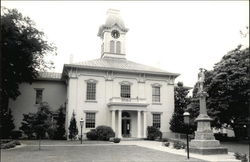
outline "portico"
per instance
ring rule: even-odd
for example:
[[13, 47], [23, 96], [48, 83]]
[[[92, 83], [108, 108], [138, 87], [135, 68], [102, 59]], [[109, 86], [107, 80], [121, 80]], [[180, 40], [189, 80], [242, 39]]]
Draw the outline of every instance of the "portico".
[[[112, 127], [112, 128], [115, 132], [117, 137], [120, 138], [127, 137], [146, 138], [147, 126], [147, 111], [143, 110], [133, 110], [119, 109], [117, 110], [110, 110], [112, 115], [111, 119]], [[136, 122], [134, 122], [134, 115], [130, 118], [123, 117], [124, 112], [125, 113], [131, 113], [135, 114], [136, 112]], [[133, 132], [131, 132], [132, 130], [133, 128]]]
[[108, 104], [111, 114], [111, 124], [112, 128], [115, 132], [117, 137], [120, 138], [127, 137], [146, 138], [147, 128], [147, 108], [148, 104], [146, 103], [144, 99], [140, 98], [132, 99], [134, 98], [127, 99], [123, 99], [119, 97], [114, 98], [111, 98], [109, 103]]

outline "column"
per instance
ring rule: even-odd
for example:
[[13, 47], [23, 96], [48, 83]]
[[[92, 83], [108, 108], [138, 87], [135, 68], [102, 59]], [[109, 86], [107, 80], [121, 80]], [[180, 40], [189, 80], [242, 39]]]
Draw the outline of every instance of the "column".
[[112, 128], [114, 132], [116, 132], [115, 129], [115, 110], [111, 110], [112, 114], [112, 120], [111, 118], [112, 122]]
[[145, 111], [143, 111], [143, 119], [144, 117], [143, 121], [143, 125], [144, 123], [143, 127], [144, 131], [143, 129], [143, 138], [146, 138], [147, 136], [147, 112]]
[[121, 117], [122, 111], [120, 110], [118, 110], [118, 132], [117, 137], [119, 138], [123, 137], [121, 135], [121, 119], [122, 121]]
[[137, 138], [141, 138], [141, 111], [137, 111], [138, 116], [137, 114], [138, 117], [137, 120], [137, 134], [138, 132]]

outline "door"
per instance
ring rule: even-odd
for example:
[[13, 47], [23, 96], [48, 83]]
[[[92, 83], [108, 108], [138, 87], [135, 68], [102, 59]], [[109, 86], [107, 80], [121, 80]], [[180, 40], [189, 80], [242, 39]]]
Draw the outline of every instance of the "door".
[[122, 122], [122, 136], [125, 137], [130, 137], [130, 129], [131, 131], [130, 119], [123, 119]]

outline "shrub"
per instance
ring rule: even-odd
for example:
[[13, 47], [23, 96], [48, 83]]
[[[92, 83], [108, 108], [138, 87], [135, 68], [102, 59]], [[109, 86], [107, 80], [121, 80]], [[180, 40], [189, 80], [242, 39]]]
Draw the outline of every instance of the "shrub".
[[114, 142], [114, 137], [111, 137], [109, 140], [109, 142]]
[[18, 145], [22, 144], [18, 141], [14, 140], [15, 141], [11, 141], [7, 143], [1, 144], [1, 149], [6, 149], [13, 148], [17, 145]]
[[78, 134], [78, 130], [75, 117], [75, 113], [73, 111], [72, 117], [70, 123], [70, 125], [68, 129], [69, 129], [69, 137], [71, 140], [76, 138], [77, 134]]
[[54, 126], [50, 126], [52, 127], [49, 127], [47, 131], [49, 139], [55, 139], [56, 128]]
[[11, 138], [14, 139], [20, 139], [18, 138], [22, 137], [22, 132], [19, 130], [13, 130], [11, 133]]
[[171, 142], [164, 142], [164, 146], [169, 147], [170, 143]]
[[164, 142], [168, 142], [170, 140], [167, 138], [162, 138], [162, 140], [160, 141]]
[[19, 129], [23, 131], [24, 133], [28, 138], [29, 139], [33, 139], [34, 137], [33, 124], [35, 120], [35, 114], [33, 113], [29, 113], [27, 114], [23, 114], [23, 121], [21, 123], [21, 127]]
[[87, 134], [86, 135], [89, 140], [97, 140], [98, 138], [97, 133], [95, 129], [90, 130], [92, 131], [87, 132]]
[[148, 126], [147, 129], [147, 139], [152, 140], [156, 140], [154, 139], [160, 138], [161, 140], [162, 136], [162, 133], [159, 129], [152, 126]]
[[2, 139], [6, 139], [10, 137], [11, 135], [12, 130], [15, 128], [14, 122], [12, 114], [11, 109], [7, 110], [3, 109], [2, 108], [1, 106], [0, 113], [0, 120], [1, 118], [0, 127], [1, 129], [0, 134], [0, 138]]
[[16, 145], [20, 145], [22, 144], [18, 141], [16, 139], [13, 143]]
[[114, 143], [119, 143], [121, 139], [119, 138], [114, 138]]
[[52, 121], [50, 108], [48, 104], [49, 103], [43, 102], [39, 105], [38, 110], [36, 113], [33, 113], [23, 114], [23, 121], [21, 122], [21, 126], [19, 129], [23, 131], [28, 137], [28, 139], [34, 139], [35, 135], [36, 135], [37, 140], [39, 138], [44, 138], [46, 133], [48, 129], [51, 124], [51, 119]]
[[173, 146], [175, 149], [185, 149], [186, 148], [186, 144], [184, 142], [178, 141], [174, 141]]
[[66, 110], [65, 106], [61, 106], [58, 111], [58, 118], [56, 120], [56, 126], [57, 126], [54, 139], [61, 140], [66, 139], [65, 136], [65, 108]]
[[241, 160], [241, 162], [248, 162], [247, 155], [242, 153], [236, 152], [235, 151], [234, 155], [236, 159]]
[[107, 126], [98, 126], [96, 129], [97, 135], [99, 140], [110, 141], [108, 140], [112, 137], [115, 137], [115, 134], [111, 127]]

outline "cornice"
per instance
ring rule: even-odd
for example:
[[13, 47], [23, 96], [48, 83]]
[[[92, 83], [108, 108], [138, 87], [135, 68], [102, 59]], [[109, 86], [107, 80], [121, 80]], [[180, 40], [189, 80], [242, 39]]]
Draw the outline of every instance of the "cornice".
[[168, 77], [170, 76], [174, 78], [178, 77], [180, 74], [175, 73], [159, 72], [146, 71], [140, 70], [135, 70], [121, 69], [106, 67], [96, 67], [83, 65], [69, 64], [65, 64], [64, 67], [67, 68], [71, 68], [69, 67], [76, 68], [90, 70], [95, 70], [106, 71], [123, 72], [133, 74], [139, 74], [143, 73], [144, 74], [148, 74], [162, 76], [168, 76]]

